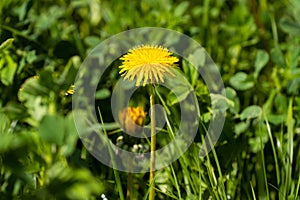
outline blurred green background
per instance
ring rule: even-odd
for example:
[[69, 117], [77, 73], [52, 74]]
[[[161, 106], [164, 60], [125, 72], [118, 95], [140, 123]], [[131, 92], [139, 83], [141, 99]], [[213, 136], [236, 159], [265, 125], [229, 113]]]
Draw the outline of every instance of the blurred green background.
[[[44, 0], [39, 1], [27, 0], [7, 0], [0, 2], [0, 183], [0, 199], [147, 199], [148, 185], [148, 174], [129, 174], [113, 170], [103, 165], [90, 155], [79, 140], [73, 121], [71, 92], [67, 92], [74, 82], [76, 74], [83, 60], [94, 47], [102, 41], [120, 32], [135, 28], [148, 26], [168, 28], [186, 34], [201, 44], [218, 66], [224, 82], [227, 96], [226, 123], [220, 139], [215, 149], [206, 157], [200, 159], [196, 150], [201, 142], [201, 129], [198, 138], [184, 155], [170, 166], [156, 172], [156, 199], [299, 199], [300, 191], [300, 113], [300, 0], [247, 0], [155, 1], [145, 0], [138, 1], [114, 0], [109, 1], [91, 0], [58, 1]], [[193, 76], [187, 63], [180, 66], [183, 72], [191, 83], [202, 109], [201, 120], [205, 125], [209, 121], [211, 104], [208, 92], [203, 82]], [[110, 116], [104, 103], [109, 100], [111, 90], [119, 76], [117, 70], [112, 70], [108, 80], [103, 84], [97, 97], [102, 116]], [[162, 98], [170, 109], [174, 108], [178, 102], [171, 101], [162, 91]], [[134, 192], [129, 196], [125, 194], [131, 187]], [[129, 177], [134, 180], [130, 184], [126, 183]]]

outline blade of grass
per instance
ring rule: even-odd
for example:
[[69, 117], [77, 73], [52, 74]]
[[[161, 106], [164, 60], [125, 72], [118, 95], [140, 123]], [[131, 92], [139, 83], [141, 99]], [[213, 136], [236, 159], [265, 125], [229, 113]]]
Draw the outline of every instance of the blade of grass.
[[[178, 200], [178, 197], [175, 196], [169, 193], [162, 192], [162, 191], [156, 188], [155, 187], [155, 191], [158, 193], [159, 193], [163, 194], [171, 198]], [[143, 196], [143, 200], [147, 200], [150, 189], [149, 191], [150, 187], [149, 187], [144, 197]]]
[[296, 187], [295, 196], [298, 196], [299, 195], [300, 181], [300, 175], [298, 178], [298, 182]]
[[[216, 152], [214, 148], [211, 148], [212, 153], [216, 163], [217, 169], [219, 176], [219, 181], [218, 185], [221, 187], [219, 187], [221, 191], [220, 191], [222, 195], [223, 198], [226, 199], [227, 199], [227, 198], [224, 185], [222, 172], [221, 169], [218, 159]], [[210, 135], [207, 135], [211, 146], [213, 146], [212, 142], [209, 136]]]
[[199, 181], [200, 185], [199, 183], [199, 200], [202, 200], [202, 188], [201, 179], [202, 181], [200, 170], [201, 166], [200, 165], [200, 160], [198, 156], [197, 155], [198, 160], [197, 158], [198, 163], [197, 161], [199, 172], [198, 173]]
[[[197, 194], [197, 186], [195, 186], [190, 175], [187, 164], [189, 163], [188, 160], [183, 152], [180, 151], [180, 148], [178, 148], [182, 156], [179, 158], [179, 162], [182, 167], [182, 168], [184, 172], [183, 174], [187, 176], [184, 177], [185, 181], [186, 191], [188, 195], [191, 193], [190, 186], [191, 186], [195, 194], [196, 192]], [[171, 140], [175, 138], [175, 135], [173, 129], [166, 113], [164, 115], [166, 121], [167, 129]], [[165, 109], [168, 110], [166, 103], [163, 98], [159, 98], [160, 100], [160, 101]]]
[[[219, 176], [220, 184], [217, 183], [219, 182], [216, 182], [217, 186], [219, 185], [218, 190], [220, 191], [221, 195], [221, 199], [227, 199], [227, 197], [224, 184], [223, 181], [223, 177], [222, 173], [218, 159], [216, 152], [214, 148], [211, 148], [212, 153], [216, 163], [217, 169]], [[209, 134], [208, 131], [202, 121], [201, 120], [201, 125], [202, 125], [206, 133], [206, 138], [208, 139], [204, 139], [202, 136], [202, 140], [203, 140], [205, 144], [203, 146], [205, 147], [205, 151], [206, 155], [208, 155], [207, 146], [206, 142], [208, 141], [210, 146], [212, 147], [214, 146], [212, 142]], [[207, 156], [208, 158], [209, 161], [209, 156]], [[210, 160], [209, 163], [210, 165]], [[213, 175], [215, 176], [214, 173]]]
[[284, 194], [283, 195], [284, 200], [285, 199], [289, 196], [288, 195], [290, 192], [292, 181], [292, 171], [293, 151], [293, 127], [294, 129], [293, 109], [292, 107], [293, 101], [294, 100], [290, 99], [287, 114], [287, 120], [286, 118], [287, 124], [287, 143], [285, 147], [285, 155], [283, 155], [283, 163], [284, 169], [283, 173], [284, 179], [280, 188], [280, 193]]
[[128, 173], [127, 188], [126, 200], [130, 200], [133, 199], [133, 175], [132, 173]]
[[293, 132], [294, 124], [293, 113], [293, 109], [292, 104], [293, 106], [293, 101], [294, 100], [290, 99], [288, 110], [287, 117], [287, 129], [288, 135], [287, 133], [288, 138], [287, 147], [287, 151], [289, 158], [290, 163], [292, 166], [293, 156]]
[[266, 115], [265, 114], [264, 112], [264, 117], [267, 128], [267, 130], [270, 140], [272, 148], [274, 159], [276, 174], [277, 182], [278, 186], [280, 182], [280, 173], [278, 160], [276, 150], [273, 139], [270, 126]]
[[267, 184], [269, 185], [275, 189], [278, 193], [280, 198], [277, 199], [284, 199], [282, 194], [278, 188], [270, 183]]
[[[179, 158], [179, 162], [182, 167], [184, 176], [185, 175], [189, 175], [190, 174], [188, 168], [187, 164], [189, 163], [188, 160], [183, 152], [181, 152], [179, 146], [178, 148], [179, 150], [181, 155], [183, 155]], [[189, 186], [190, 184], [194, 191], [195, 192], [197, 192], [196, 187], [194, 185], [192, 180], [190, 176], [185, 176], [185, 179], [187, 179], [187, 182], [185, 182], [186, 188], [187, 195], [191, 193]], [[168, 130], [170, 134], [169, 135], [171, 139], [174, 139], [175, 137], [174, 132], [172, 128], [169, 120], [167, 116], [165, 114], [165, 118]]]
[[252, 191], [253, 200], [256, 200], [255, 192], [253, 187], [250, 181], [251, 192]]
[[172, 164], [170, 164], [171, 171], [175, 182], [175, 186], [180, 200], [181, 198], [182, 200], [180, 189], [180, 187], [177, 180], [176, 173], [175, 172]]
[[171, 113], [169, 109], [166, 104], [166, 103], [163, 99], [160, 94], [157, 90], [157, 88], [155, 85], [154, 88], [155, 93], [159, 99], [161, 103], [162, 103], [164, 108], [165, 108], [165, 110], [167, 113], [167, 115], [171, 115]]
[[274, 46], [278, 46], [278, 36], [277, 27], [275, 19], [273, 12], [269, 17], [270, 17], [272, 32], [273, 36]]
[[214, 196], [217, 200], [221, 198], [219, 197], [217, 187], [218, 186], [216, 176], [215, 176], [213, 167], [212, 167], [210, 159], [208, 153], [207, 149], [206, 140], [205, 141], [204, 136], [202, 136], [202, 142], [203, 140], [205, 144], [203, 145], [204, 147], [205, 152], [207, 156], [206, 155], [207, 159], [207, 163], [205, 164], [206, 166], [207, 171], [210, 184], [212, 189], [210, 189], [212, 194], [214, 194]]
[[270, 199], [269, 195], [269, 191], [268, 186], [267, 177], [265, 165], [264, 156], [264, 148], [262, 140], [262, 136], [260, 136], [261, 153], [261, 157], [262, 167], [264, 178], [265, 187], [266, 191], [267, 199]]
[[[122, 188], [121, 180], [118, 172], [115, 168], [115, 167], [113, 169], [114, 174], [117, 187], [119, 194], [120, 200], [125, 200]], [[101, 112], [99, 106], [98, 108], [99, 116], [101, 124], [104, 125], [104, 124]], [[105, 128], [104, 127], [103, 131], [106, 137], [108, 137], [107, 133]], [[111, 148], [109, 148], [109, 151], [111, 158], [113, 154], [112, 155]], [[112, 161], [113, 166], [116, 166], [115, 165], [114, 159], [113, 158]], [[110, 147], [110, 145], [107, 146]]]
[[149, 186], [145, 195], [143, 198], [143, 200], [147, 200], [148, 199], [151, 188], [154, 188], [153, 185], [156, 178], [157, 177], [154, 177], [152, 182], [149, 182]]

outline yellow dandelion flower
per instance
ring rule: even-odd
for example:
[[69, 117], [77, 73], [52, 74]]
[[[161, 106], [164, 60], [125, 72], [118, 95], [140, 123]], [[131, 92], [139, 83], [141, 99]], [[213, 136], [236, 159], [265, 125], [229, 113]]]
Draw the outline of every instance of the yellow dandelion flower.
[[125, 80], [127, 79], [133, 81], [135, 77], [137, 78], [136, 82], [136, 86], [140, 86], [140, 85], [143, 80], [143, 85], [144, 87], [149, 79], [151, 84], [159, 81], [164, 82], [164, 74], [166, 73], [174, 77], [175, 76], [170, 69], [176, 65], [174, 63], [180, 60], [176, 57], [172, 56], [172, 53], [168, 51], [169, 50], [160, 46], [143, 45], [132, 49], [126, 54], [120, 58], [123, 62], [119, 68], [121, 69], [119, 73], [123, 76]]
[[[128, 134], [134, 135], [138, 134], [141, 130], [141, 127], [138, 127], [144, 125], [144, 123], [146, 116], [147, 113], [145, 112], [144, 111], [142, 107], [127, 107], [119, 113], [119, 119], [122, 126]], [[135, 126], [138, 125], [140, 125], [139, 126]]]
[[73, 85], [71, 85], [67, 91], [65, 93], [66, 96], [72, 94], [70, 95], [74, 94], [74, 92], [75, 86]]

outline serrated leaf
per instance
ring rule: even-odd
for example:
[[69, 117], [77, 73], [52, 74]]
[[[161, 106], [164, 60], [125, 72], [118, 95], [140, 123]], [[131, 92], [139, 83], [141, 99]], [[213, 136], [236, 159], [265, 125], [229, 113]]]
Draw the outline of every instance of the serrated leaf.
[[20, 101], [24, 101], [31, 100], [37, 96], [43, 96], [48, 95], [49, 90], [40, 84], [37, 78], [35, 77], [30, 77], [32, 78], [28, 78], [22, 86], [20, 90], [19, 89], [18, 97]]

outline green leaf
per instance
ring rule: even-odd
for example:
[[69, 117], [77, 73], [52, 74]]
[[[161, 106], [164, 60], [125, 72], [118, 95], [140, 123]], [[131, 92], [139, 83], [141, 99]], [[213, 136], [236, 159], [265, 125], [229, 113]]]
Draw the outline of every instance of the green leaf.
[[22, 1], [23, 3], [21, 6], [17, 7], [13, 10], [14, 13], [19, 16], [19, 21], [23, 21], [28, 13], [28, 12], [32, 6], [33, 4], [31, 0], [25, 0], [27, 1]]
[[24, 118], [28, 116], [28, 114], [23, 110], [25, 110], [24, 105], [20, 104], [19, 102], [11, 101], [4, 106], [6, 107], [1, 108], [0, 111], [6, 114], [10, 119], [14, 119], [15, 120]]
[[238, 136], [242, 133], [246, 131], [249, 127], [250, 124], [249, 121], [245, 121], [247, 122], [242, 122], [238, 123], [234, 126], [234, 130], [236, 134], [236, 136]]
[[65, 119], [65, 137], [64, 144], [62, 148], [62, 151], [63, 155], [68, 156], [72, 154], [76, 147], [76, 144], [78, 139], [78, 135], [73, 116], [73, 114], [72, 112], [68, 114], [68, 115]]
[[260, 107], [256, 105], [251, 105], [253, 106], [250, 106], [244, 109], [240, 115], [240, 119], [242, 120], [255, 118], [259, 117], [262, 113], [262, 111], [261, 107]]
[[299, 24], [295, 21], [292, 19], [288, 17], [285, 16], [281, 18], [279, 22], [279, 25], [282, 30], [287, 33], [295, 36], [299, 36], [300, 34], [300, 24]]
[[176, 96], [173, 92], [170, 92], [167, 97], [167, 101], [168, 105], [172, 106], [173, 105], [182, 101], [187, 98], [187, 97], [191, 91], [190, 89], [184, 86], [178, 86], [177, 88], [176, 86], [176, 91], [181, 95]]
[[267, 52], [263, 50], [258, 50], [256, 57], [256, 59], [254, 64], [255, 70], [254, 75], [257, 79], [257, 77], [259, 73], [267, 63], [269, 59], [269, 56]]
[[13, 38], [10, 38], [8, 39], [1, 44], [0, 47], [0, 52], [10, 47], [12, 44], [14, 40]]
[[[229, 87], [226, 87], [225, 92], [226, 90], [226, 98], [228, 98], [230, 102], [229, 103], [229, 107], [230, 111], [234, 113], [234, 114], [238, 114], [238, 113], [240, 109], [240, 103], [239, 99], [235, 90]], [[231, 103], [232, 101], [232, 105]]]
[[26, 53], [26, 58], [28, 63], [31, 64], [37, 59], [36, 52], [37, 51], [33, 50]]
[[1, 71], [1, 82], [5, 85], [7, 86], [12, 84], [13, 82], [14, 76], [16, 72], [17, 68], [17, 64], [8, 54], [6, 55], [5, 56], [6, 64], [2, 70]]
[[185, 1], [183, 2], [182, 2], [175, 8], [174, 15], [178, 17], [181, 17], [187, 9], [189, 5], [189, 2]]
[[25, 141], [23, 136], [19, 135], [19, 137], [14, 136], [16, 135], [10, 134], [1, 134], [0, 147], [0, 153], [3, 153], [13, 149], [16, 149], [24, 145]]
[[[198, 79], [199, 73], [197, 69], [189, 63], [186, 61], [184, 59], [182, 65], [184, 73], [191, 84], [193, 86], [195, 86]], [[205, 58], [204, 59], [205, 61]]]
[[39, 129], [40, 137], [44, 140], [50, 143], [54, 143], [58, 145], [60, 145], [63, 143], [64, 135], [64, 120], [62, 116], [58, 115], [45, 115], [40, 124]]
[[5, 114], [0, 112], [0, 134], [3, 134], [8, 132], [10, 124], [10, 120], [9, 119]]
[[253, 87], [254, 86], [254, 82], [251, 80], [249, 80], [249, 78], [247, 74], [243, 72], [239, 72], [237, 73], [232, 77], [231, 78], [229, 81], [230, 83], [235, 89], [240, 90], [247, 90]]
[[109, 89], [105, 88], [98, 90], [95, 95], [95, 98], [99, 100], [108, 98], [109, 96], [110, 98], [111, 93]]
[[210, 95], [211, 97], [211, 101], [212, 107], [214, 111], [221, 111], [222, 113], [226, 111], [228, 108], [229, 107], [226, 97], [222, 96], [224, 95], [216, 94], [212, 94]]
[[0, 59], [0, 76], [1, 74], [1, 70], [5, 65], [5, 59]]
[[32, 78], [28, 78], [22, 86], [20, 90], [19, 91], [18, 96], [20, 101], [29, 101], [37, 97], [38, 96], [45, 96], [49, 95], [49, 90], [40, 84], [38, 78], [36, 77], [30, 77]]
[[85, 45], [86, 43], [89, 47], [93, 48], [101, 42], [100, 38], [95, 36], [89, 36], [84, 39]]
[[286, 63], [285, 62], [284, 56], [282, 52], [279, 47], [274, 47], [276, 48], [271, 49], [271, 60], [275, 63], [282, 67], [285, 67]]
[[269, 122], [275, 125], [279, 125], [283, 123], [284, 123], [285, 118], [286, 120], [286, 115], [284, 114], [268, 114], [267, 117]]
[[[199, 48], [195, 50], [193, 54], [190, 54], [188, 57], [189, 62], [190, 60], [190, 64], [191, 64], [198, 69], [198, 67], [203, 67], [205, 66], [206, 58], [206, 53], [204, 48]], [[198, 72], [197, 69], [196, 72]]]

